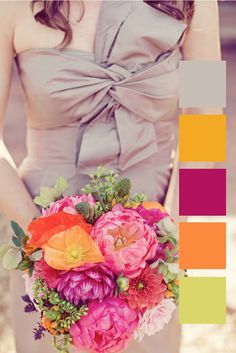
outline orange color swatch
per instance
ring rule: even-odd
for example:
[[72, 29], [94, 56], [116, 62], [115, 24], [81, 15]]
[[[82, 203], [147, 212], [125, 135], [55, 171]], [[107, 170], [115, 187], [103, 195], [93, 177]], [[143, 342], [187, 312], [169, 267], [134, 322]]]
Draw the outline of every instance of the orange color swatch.
[[226, 223], [222, 222], [208, 222], [210, 223], [202, 222], [181, 222], [179, 225], [179, 236], [180, 268], [183, 269], [226, 269]]
[[179, 159], [183, 162], [201, 162], [205, 161], [212, 162], [222, 162], [226, 160], [226, 115], [212, 115], [208, 114], [202, 115], [198, 114], [194, 115], [190, 114], [188, 115], [179, 115]]

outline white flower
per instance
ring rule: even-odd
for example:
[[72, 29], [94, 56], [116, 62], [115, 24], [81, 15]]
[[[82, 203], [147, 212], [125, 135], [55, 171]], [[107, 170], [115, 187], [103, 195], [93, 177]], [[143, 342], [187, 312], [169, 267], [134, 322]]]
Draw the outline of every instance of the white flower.
[[134, 335], [134, 339], [138, 341], [139, 342], [143, 340], [145, 333], [149, 336], [151, 336], [162, 330], [165, 324], [167, 324], [170, 320], [172, 316], [173, 311], [175, 310], [176, 306], [173, 300], [174, 299], [163, 299], [157, 306], [150, 310], [147, 310], [142, 317], [141, 317], [139, 326], [137, 330], [135, 331]]

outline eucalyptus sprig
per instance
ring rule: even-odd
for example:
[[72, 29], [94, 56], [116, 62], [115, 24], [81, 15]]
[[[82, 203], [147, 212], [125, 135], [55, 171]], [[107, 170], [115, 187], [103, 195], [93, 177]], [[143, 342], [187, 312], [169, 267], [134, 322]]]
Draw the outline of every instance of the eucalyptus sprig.
[[0, 249], [0, 256], [2, 259], [3, 267], [8, 270], [12, 270], [16, 269], [22, 271], [27, 271], [30, 276], [32, 275], [34, 268], [34, 263], [42, 258], [42, 249], [37, 249], [29, 255], [25, 252], [25, 246], [29, 238], [24, 232], [22, 228], [15, 222], [11, 220], [11, 225], [14, 233], [12, 237], [12, 244], [7, 244], [3, 245]]

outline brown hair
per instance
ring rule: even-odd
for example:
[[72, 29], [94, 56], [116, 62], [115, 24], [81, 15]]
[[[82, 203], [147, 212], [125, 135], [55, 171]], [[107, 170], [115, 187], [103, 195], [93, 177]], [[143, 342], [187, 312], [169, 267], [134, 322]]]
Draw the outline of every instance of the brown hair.
[[[36, 21], [49, 27], [54, 29], [58, 29], [64, 32], [64, 38], [61, 44], [62, 48], [66, 47], [71, 42], [72, 38], [72, 30], [71, 26], [69, 22], [70, 10], [70, 0], [31, 0], [31, 7], [33, 12], [36, 4], [42, 4], [42, 8], [34, 16]], [[194, 9], [194, 0], [152, 0], [142, 0], [147, 4], [179, 20], [183, 20], [189, 23], [193, 15]], [[80, 20], [83, 16], [84, 12], [84, 8], [82, 5], [82, 10]], [[181, 9], [178, 7], [181, 2]], [[81, 3], [83, 6], [83, 2]]]

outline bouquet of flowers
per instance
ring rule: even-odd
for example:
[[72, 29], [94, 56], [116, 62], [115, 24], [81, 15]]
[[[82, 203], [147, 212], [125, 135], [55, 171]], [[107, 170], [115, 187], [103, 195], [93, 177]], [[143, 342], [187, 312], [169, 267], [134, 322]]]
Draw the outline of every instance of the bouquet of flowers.
[[53, 336], [53, 344], [59, 353], [68, 353], [72, 344], [80, 351], [95, 353], [114, 353], [123, 351], [133, 339], [141, 341], [145, 335], [153, 335], [162, 329], [170, 319], [178, 301], [178, 279], [181, 274], [178, 269], [178, 251], [177, 228], [163, 206], [154, 201], [148, 201], [144, 194], [130, 195], [131, 181], [127, 178], [119, 180], [119, 175], [100, 166], [95, 174], [90, 175], [90, 182], [77, 195], [63, 196], [67, 187], [67, 182], [63, 177], [58, 178], [53, 188], [42, 187], [40, 194], [34, 201], [42, 207], [42, 215], [30, 223], [26, 235], [16, 222], [11, 222], [14, 233], [11, 244], [4, 245], [1, 249], [3, 264], [7, 269], [16, 269], [22, 271], [26, 286], [26, 294], [22, 298], [26, 303], [25, 312], [39, 311], [40, 321], [33, 331], [36, 340], [43, 338], [46, 330]]

